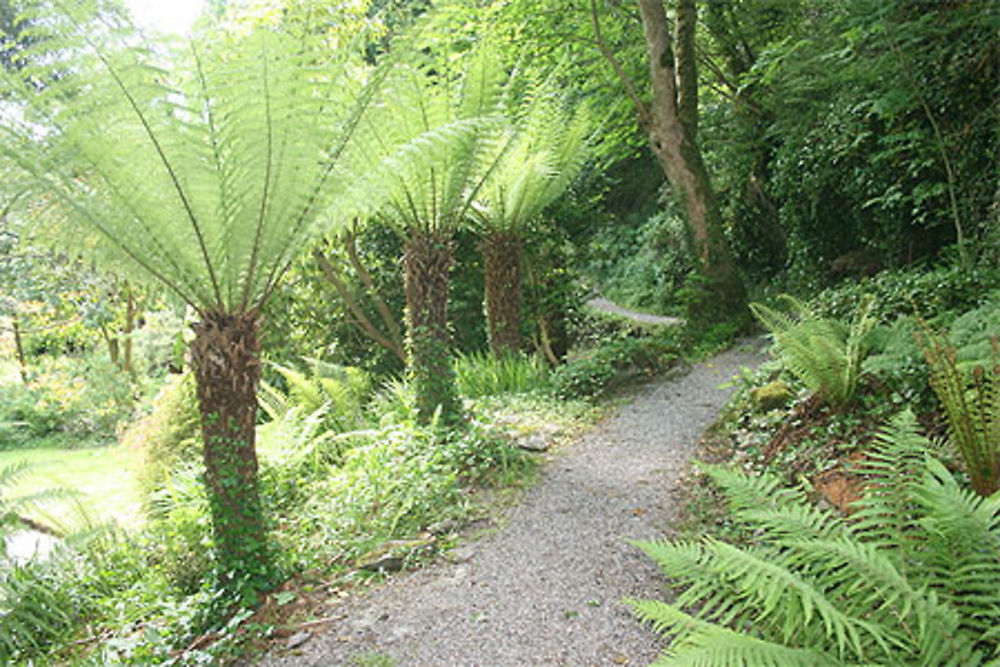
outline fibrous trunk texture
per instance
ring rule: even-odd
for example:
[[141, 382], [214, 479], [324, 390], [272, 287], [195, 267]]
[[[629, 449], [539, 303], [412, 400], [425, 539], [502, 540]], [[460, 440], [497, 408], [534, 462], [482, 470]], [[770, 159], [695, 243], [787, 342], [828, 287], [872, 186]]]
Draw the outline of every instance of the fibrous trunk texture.
[[453, 262], [453, 241], [447, 233], [430, 233], [414, 230], [408, 238], [404, 251], [403, 265], [405, 279], [407, 346], [409, 370], [414, 389], [418, 418], [425, 423], [430, 422], [436, 410], [441, 409], [441, 421], [448, 423], [456, 421], [460, 415], [451, 354], [451, 339], [448, 320], [449, 273]]
[[208, 313], [194, 327], [195, 337], [191, 344], [191, 353], [196, 382], [204, 444], [203, 455], [219, 569], [223, 585], [242, 589], [258, 590], [266, 584], [270, 569], [266, 530], [258, 487], [258, 465], [255, 447], [256, 397], [260, 377], [259, 344], [257, 337], [258, 317], [253, 312], [244, 314]]
[[521, 327], [522, 279], [522, 239], [519, 234], [512, 232], [496, 232], [488, 235], [481, 241], [485, 270], [485, 300], [491, 350], [497, 356], [519, 351], [521, 347]]

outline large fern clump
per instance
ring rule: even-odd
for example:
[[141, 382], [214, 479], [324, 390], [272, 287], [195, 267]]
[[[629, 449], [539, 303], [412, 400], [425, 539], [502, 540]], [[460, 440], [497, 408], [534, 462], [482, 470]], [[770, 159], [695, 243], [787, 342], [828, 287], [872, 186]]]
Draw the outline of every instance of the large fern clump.
[[750, 304], [751, 311], [773, 336], [778, 354], [785, 367], [805, 385], [828, 403], [838, 406], [849, 402], [855, 393], [861, 373], [861, 366], [867, 351], [866, 339], [877, 321], [873, 314], [874, 301], [867, 297], [858, 304], [853, 319], [847, 323], [819, 316], [804, 303], [789, 295], [779, 297], [787, 308], [783, 311], [757, 303]]
[[983, 498], [962, 487], [945, 467], [932, 457], [930, 443], [918, 433], [915, 416], [906, 412], [893, 421], [860, 467], [869, 480], [868, 491], [849, 520], [812, 505], [801, 491], [783, 488], [777, 476], [754, 477], [714, 466], [706, 470], [729, 496], [733, 520], [745, 531], [746, 545], [739, 547], [712, 538], [637, 543], [664, 570], [677, 594], [672, 602], [629, 600], [638, 615], [671, 640], [659, 665], [821, 665], [862, 664], [967, 665], [994, 663], [1000, 654], [1000, 495]]

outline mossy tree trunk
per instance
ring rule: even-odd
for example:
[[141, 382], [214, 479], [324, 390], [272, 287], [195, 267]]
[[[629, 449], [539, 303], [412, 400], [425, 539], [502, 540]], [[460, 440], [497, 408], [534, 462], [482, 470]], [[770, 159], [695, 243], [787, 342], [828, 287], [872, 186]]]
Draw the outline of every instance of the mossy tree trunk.
[[745, 289], [724, 235], [722, 219], [704, 160], [697, 143], [698, 109], [695, 43], [696, 11], [694, 0], [676, 0], [675, 41], [670, 32], [663, 0], [638, 0], [647, 46], [653, 94], [652, 104], [644, 116], [644, 124], [652, 150], [672, 188], [684, 205], [696, 250], [710, 295], [699, 307], [709, 307], [712, 313], [695, 313], [711, 319], [746, 313]]
[[490, 347], [494, 355], [499, 356], [519, 351], [521, 347], [522, 265], [523, 240], [517, 232], [491, 232], [481, 240], [481, 250], [484, 258], [485, 288], [485, 299]]
[[453, 240], [447, 232], [426, 232], [412, 229], [405, 245], [403, 261], [406, 303], [407, 352], [410, 377], [414, 388], [418, 418], [425, 423], [430, 422], [436, 410], [440, 407], [442, 423], [452, 423], [458, 420], [461, 412], [456, 387], [451, 350], [451, 339], [448, 318], [449, 275], [453, 262]]
[[258, 317], [255, 312], [236, 315], [209, 312], [194, 327], [195, 335], [191, 348], [204, 444], [203, 457], [220, 578], [223, 586], [241, 593], [254, 593], [270, 584], [271, 564], [264, 518], [258, 489], [258, 464], [255, 447], [255, 430], [257, 411], [256, 395], [260, 379], [259, 342], [257, 337]]

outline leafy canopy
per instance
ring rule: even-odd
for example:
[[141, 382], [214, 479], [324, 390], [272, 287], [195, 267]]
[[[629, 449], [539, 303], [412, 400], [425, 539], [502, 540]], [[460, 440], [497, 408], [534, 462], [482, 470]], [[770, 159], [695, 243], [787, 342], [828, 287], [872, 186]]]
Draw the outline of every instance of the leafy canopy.
[[[51, 219], [80, 223], [97, 232], [104, 246], [168, 287], [198, 311], [249, 312], [264, 302], [301, 246], [348, 207], [346, 182], [353, 170], [343, 162], [364, 109], [370, 104], [381, 75], [358, 66], [347, 49], [320, 57], [292, 37], [262, 26], [246, 34], [204, 34], [191, 40], [184, 52], [171, 52], [140, 42], [131, 26], [107, 24], [103, 33], [95, 37], [77, 6], [55, 2], [45, 25], [56, 35], [41, 54], [25, 53], [25, 73], [4, 73], [3, 84], [16, 98], [18, 106], [7, 110], [0, 153], [31, 175], [39, 197], [38, 211]], [[42, 91], [34, 82], [49, 82]]]

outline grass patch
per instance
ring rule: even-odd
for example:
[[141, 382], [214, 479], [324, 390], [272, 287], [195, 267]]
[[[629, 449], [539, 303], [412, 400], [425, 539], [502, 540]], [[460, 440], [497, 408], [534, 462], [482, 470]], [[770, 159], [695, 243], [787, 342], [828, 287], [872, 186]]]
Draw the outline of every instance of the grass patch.
[[72, 450], [52, 448], [35, 448], [18, 450], [0, 451], [0, 467], [25, 462], [32, 466], [32, 470], [9, 490], [15, 496], [50, 488], [61, 488], [78, 491], [81, 495], [74, 499], [53, 500], [28, 514], [30, 518], [46, 525], [54, 524], [60, 527], [72, 527], [86, 520], [96, 523], [113, 521], [123, 527], [132, 528], [142, 524], [141, 497], [133, 472], [137, 468], [136, 454], [121, 445]]

